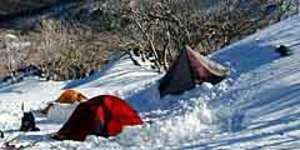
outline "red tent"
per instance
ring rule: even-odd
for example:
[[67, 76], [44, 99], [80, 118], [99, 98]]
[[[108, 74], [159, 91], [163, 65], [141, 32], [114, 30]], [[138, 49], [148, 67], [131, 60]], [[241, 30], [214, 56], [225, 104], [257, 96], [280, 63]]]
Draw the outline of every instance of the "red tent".
[[127, 126], [143, 124], [143, 122], [134, 109], [128, 104], [123, 100], [115, 96], [107, 95], [102, 95], [93, 98], [85, 102], [80, 104], [75, 110], [69, 119], [64, 125], [56, 134], [53, 138], [61, 140], [66, 139], [73, 140], [77, 140], [81, 141], [85, 139], [87, 135], [94, 135], [106, 137], [115, 136], [122, 132], [122, 127]]

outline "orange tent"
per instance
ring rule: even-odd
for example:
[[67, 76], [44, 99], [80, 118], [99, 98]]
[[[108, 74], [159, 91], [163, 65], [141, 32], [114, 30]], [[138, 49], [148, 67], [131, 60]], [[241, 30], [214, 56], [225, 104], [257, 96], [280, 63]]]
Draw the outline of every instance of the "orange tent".
[[81, 102], [87, 99], [88, 98], [83, 95], [83, 94], [76, 90], [70, 89], [66, 90], [65, 90], [55, 102], [60, 103], [64, 103], [71, 104], [75, 102]]
[[[88, 99], [86, 98], [88, 97], [86, 97], [80, 92], [76, 90], [71, 89], [67, 89], [69, 90], [66, 90], [61, 94], [57, 100], [54, 101], [57, 103], [71, 104], [77, 102], [82, 102]], [[43, 114], [47, 114], [49, 110], [53, 104], [52, 102], [51, 104], [49, 104], [46, 108], [41, 111]]]

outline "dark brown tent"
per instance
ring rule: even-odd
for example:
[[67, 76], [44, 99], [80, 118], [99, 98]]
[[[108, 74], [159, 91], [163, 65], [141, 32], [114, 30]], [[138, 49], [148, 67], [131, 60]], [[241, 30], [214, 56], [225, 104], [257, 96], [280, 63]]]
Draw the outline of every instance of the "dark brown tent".
[[164, 77], [160, 81], [159, 89], [161, 97], [162, 97], [168, 94], [180, 94], [187, 90], [194, 88], [195, 84], [200, 84], [204, 82], [208, 82], [214, 84], [221, 82], [229, 73], [228, 69], [221, 65], [216, 63], [201, 55], [193, 50], [188, 46], [186, 47], [177, 58], [169, 70]]

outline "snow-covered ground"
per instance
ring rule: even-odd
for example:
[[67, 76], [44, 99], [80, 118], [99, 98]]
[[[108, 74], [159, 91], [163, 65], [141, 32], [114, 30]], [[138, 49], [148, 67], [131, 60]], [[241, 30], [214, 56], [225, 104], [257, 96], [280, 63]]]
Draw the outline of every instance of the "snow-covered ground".
[[[29, 78], [22, 82], [12, 85], [0, 84], [0, 129], [4, 130], [7, 137], [0, 139], [0, 143], [15, 138], [12, 142], [18, 146], [34, 143], [29, 149], [300, 149], [300, 22], [300, 16], [296, 16], [263, 30], [212, 55], [212, 59], [231, 67], [231, 76], [215, 87], [206, 83], [180, 96], [170, 96], [160, 99], [157, 89], [157, 81], [163, 76], [144, 68], [133, 65], [129, 59], [125, 58], [114, 62], [98, 73], [86, 79], [79, 81], [57, 82], [45, 81], [34, 78]], [[36, 114], [37, 126], [41, 128], [41, 132], [30, 132], [26, 133], [18, 132], [22, 115], [21, 106], [24, 102], [26, 110], [37, 110], [45, 107], [47, 103], [55, 100], [65, 88], [74, 88], [79, 90], [89, 97], [101, 94], [111, 94], [119, 96], [127, 100], [140, 114], [147, 123], [143, 126], [131, 127], [126, 128], [123, 133], [114, 138], [106, 139], [100, 137], [90, 136], [84, 142], [64, 141], [56, 141], [49, 138], [49, 134], [55, 132], [62, 126], [62, 122], [53, 122], [42, 115]], [[286, 57], [280, 57], [273, 49], [280, 44], [284, 44], [293, 50], [293, 55]]]

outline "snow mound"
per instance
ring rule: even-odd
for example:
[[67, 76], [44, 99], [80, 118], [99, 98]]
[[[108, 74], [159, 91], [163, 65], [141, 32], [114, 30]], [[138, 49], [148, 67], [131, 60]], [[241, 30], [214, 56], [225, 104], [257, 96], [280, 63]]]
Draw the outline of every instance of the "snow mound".
[[71, 104], [67, 104], [53, 103], [53, 104], [49, 110], [47, 115], [47, 119], [54, 122], [65, 123], [68, 119], [79, 104], [78, 102]]

